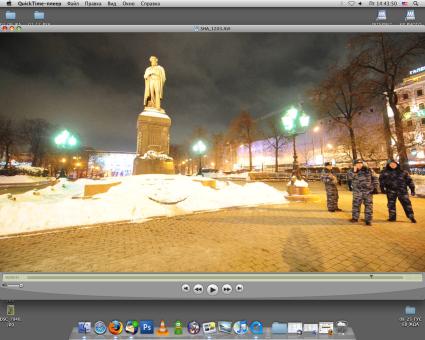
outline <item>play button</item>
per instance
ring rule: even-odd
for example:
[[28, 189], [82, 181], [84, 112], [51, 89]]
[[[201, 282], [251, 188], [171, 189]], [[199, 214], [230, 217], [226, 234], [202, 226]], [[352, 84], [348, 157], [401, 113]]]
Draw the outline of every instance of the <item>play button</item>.
[[217, 294], [218, 292], [218, 286], [214, 284], [212, 284], [207, 287], [207, 293], [212, 296]]

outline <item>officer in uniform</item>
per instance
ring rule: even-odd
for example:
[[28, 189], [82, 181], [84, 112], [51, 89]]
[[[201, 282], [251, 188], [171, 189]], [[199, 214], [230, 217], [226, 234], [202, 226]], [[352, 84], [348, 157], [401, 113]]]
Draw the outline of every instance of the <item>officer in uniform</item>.
[[401, 204], [407, 217], [411, 220], [412, 223], [416, 223], [412, 206], [407, 189], [408, 186], [413, 197], [415, 194], [415, 186], [411, 177], [407, 171], [403, 171], [398, 163], [395, 160], [391, 159], [387, 163], [386, 168], [381, 173], [379, 179], [381, 192], [387, 195], [389, 215], [388, 221], [396, 221], [396, 205], [397, 197]]
[[353, 162], [354, 166], [353, 173], [353, 178], [352, 182], [353, 190], [352, 213], [352, 217], [351, 222], [358, 222], [362, 203], [364, 204], [365, 208], [365, 222], [368, 226], [372, 225], [373, 209], [373, 194], [378, 194], [378, 188], [379, 182], [373, 171], [364, 164], [362, 160], [358, 159]]
[[327, 197], [327, 207], [329, 212], [342, 211], [338, 207], [338, 200], [339, 198], [337, 186], [337, 177], [333, 174], [332, 169], [332, 165], [329, 161], [325, 163], [325, 168], [321, 176], [321, 181], [325, 184], [325, 188]]

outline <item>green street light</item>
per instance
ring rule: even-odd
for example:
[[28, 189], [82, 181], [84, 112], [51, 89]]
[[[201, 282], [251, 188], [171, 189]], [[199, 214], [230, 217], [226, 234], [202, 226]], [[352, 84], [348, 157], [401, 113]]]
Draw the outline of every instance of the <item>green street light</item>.
[[193, 148], [192, 148], [195, 153], [198, 154], [199, 158], [199, 162], [198, 171], [197, 175], [203, 176], [202, 171], [202, 156], [205, 152], [207, 148], [205, 144], [202, 140], [198, 140], [193, 146]]
[[71, 148], [75, 147], [78, 143], [78, 139], [67, 130], [65, 129], [57, 135], [54, 139], [55, 145], [61, 148]]
[[286, 111], [286, 112], [282, 117], [282, 123], [285, 131], [292, 137], [293, 145], [293, 174], [298, 178], [296, 179], [301, 179], [301, 175], [298, 162], [297, 160], [298, 158], [296, 150], [296, 136], [300, 134], [305, 132], [308, 127], [310, 123], [310, 117], [304, 112], [299, 112], [296, 108], [292, 107]]

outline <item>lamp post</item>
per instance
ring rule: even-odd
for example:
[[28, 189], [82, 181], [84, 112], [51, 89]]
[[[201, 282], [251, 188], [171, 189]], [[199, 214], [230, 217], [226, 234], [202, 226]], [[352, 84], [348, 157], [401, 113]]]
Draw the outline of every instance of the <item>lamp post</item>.
[[293, 151], [293, 174], [299, 181], [301, 178], [301, 174], [298, 161], [298, 157], [296, 149], [296, 137], [300, 134], [304, 133], [309, 126], [310, 118], [304, 111], [300, 112], [296, 108], [292, 107], [286, 111], [282, 118], [282, 122], [285, 130], [288, 136], [292, 137]]
[[[57, 134], [54, 138], [54, 142], [57, 148], [62, 149], [65, 151], [68, 150], [75, 148], [78, 144], [79, 143], [77, 137], [72, 134], [67, 130], [65, 129]], [[61, 159], [62, 167], [60, 173], [60, 177], [65, 177], [65, 173], [64, 166], [66, 162], [66, 158], [65, 157]]]
[[199, 162], [198, 171], [197, 175], [203, 176], [202, 175], [202, 157], [206, 150], [206, 146], [204, 142], [202, 140], [198, 140], [193, 146], [193, 150], [199, 157]]

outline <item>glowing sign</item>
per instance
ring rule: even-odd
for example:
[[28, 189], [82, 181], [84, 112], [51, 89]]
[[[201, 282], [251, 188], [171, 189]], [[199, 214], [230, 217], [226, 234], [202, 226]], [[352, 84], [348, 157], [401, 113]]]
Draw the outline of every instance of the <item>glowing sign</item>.
[[425, 71], [425, 66], [421, 66], [423, 67], [420, 67], [416, 69], [409, 71], [410, 76], [411, 75], [414, 75]]

